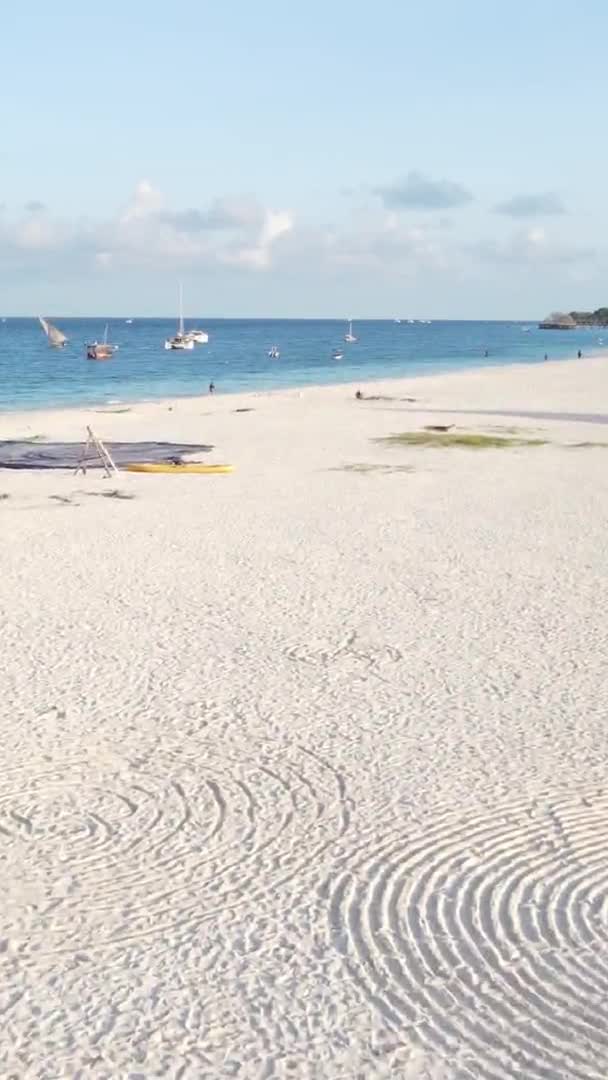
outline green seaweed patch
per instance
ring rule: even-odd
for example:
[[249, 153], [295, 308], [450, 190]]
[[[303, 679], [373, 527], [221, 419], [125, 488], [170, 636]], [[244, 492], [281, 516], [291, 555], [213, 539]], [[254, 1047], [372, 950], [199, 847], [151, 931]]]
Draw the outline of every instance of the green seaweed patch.
[[516, 437], [501, 437], [493, 435], [460, 433], [456, 432], [440, 433], [425, 431], [401, 433], [379, 438], [373, 441], [389, 446], [438, 447], [456, 447], [472, 449], [495, 449], [525, 447], [536, 447], [546, 445], [547, 440]]

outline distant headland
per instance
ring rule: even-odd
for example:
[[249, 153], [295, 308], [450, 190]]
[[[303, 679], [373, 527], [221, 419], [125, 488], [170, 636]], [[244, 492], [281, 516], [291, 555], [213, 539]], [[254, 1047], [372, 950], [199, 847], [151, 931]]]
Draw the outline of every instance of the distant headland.
[[573, 311], [569, 313], [557, 312], [552, 313], [539, 323], [539, 327], [543, 329], [550, 329], [565, 330], [574, 329], [581, 326], [599, 326], [604, 327], [608, 326], [608, 307], [602, 307], [592, 312], [577, 311]]

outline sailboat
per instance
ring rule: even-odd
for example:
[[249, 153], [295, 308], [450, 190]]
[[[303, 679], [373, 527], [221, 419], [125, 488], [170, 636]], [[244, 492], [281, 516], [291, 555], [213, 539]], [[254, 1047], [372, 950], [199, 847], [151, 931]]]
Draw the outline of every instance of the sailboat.
[[174, 337], [165, 340], [165, 350], [192, 350], [194, 347], [194, 339], [185, 334], [184, 330], [183, 307], [183, 292], [181, 282], [179, 288], [179, 323], [178, 330]]
[[103, 342], [100, 343], [96, 341], [86, 345], [87, 354], [87, 358], [93, 360], [103, 360], [110, 359], [118, 349], [118, 345], [108, 343], [108, 326], [106, 323], [104, 334]]
[[267, 354], [269, 358], [276, 359], [280, 359], [280, 351], [278, 345], [272, 345], [270, 349]]
[[57, 348], [61, 348], [65, 346], [68, 340], [65, 334], [47, 320], [39, 316], [39, 322], [48, 340], [50, 346]]
[[347, 333], [344, 338], [345, 342], [350, 343], [357, 343], [357, 337], [353, 335], [352, 328], [353, 324], [351, 319], [349, 322], [349, 329]]

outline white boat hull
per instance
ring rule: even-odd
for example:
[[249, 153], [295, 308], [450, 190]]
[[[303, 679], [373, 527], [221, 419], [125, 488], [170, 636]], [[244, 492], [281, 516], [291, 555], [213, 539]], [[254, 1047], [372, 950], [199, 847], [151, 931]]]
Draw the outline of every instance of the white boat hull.
[[171, 340], [165, 340], [165, 350], [180, 351], [189, 350], [194, 350], [194, 341], [185, 339], [183, 340], [177, 340], [173, 339]]

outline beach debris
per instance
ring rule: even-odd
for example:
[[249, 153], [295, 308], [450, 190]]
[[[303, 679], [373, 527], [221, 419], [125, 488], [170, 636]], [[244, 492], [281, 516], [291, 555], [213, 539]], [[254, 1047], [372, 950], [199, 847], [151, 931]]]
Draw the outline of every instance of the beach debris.
[[132, 500], [136, 497], [133, 493], [122, 491], [119, 489], [113, 489], [109, 491], [92, 492], [94, 491], [85, 492], [87, 495], [95, 497], [112, 498], [122, 500]]
[[9, 493], [0, 493], [0, 501], [8, 500], [11, 497]]
[[409, 474], [415, 471], [414, 467], [410, 465], [397, 465], [374, 463], [350, 463], [329, 470], [334, 471], [348, 472], [365, 475], [374, 474], [382, 474], [387, 475], [395, 473], [405, 473]]
[[236, 413], [247, 413], [255, 410], [250, 407], [246, 407], [248, 408], [242, 407], [244, 408], [238, 408], [233, 411]]
[[426, 431], [435, 432], [439, 432], [444, 433], [449, 431], [456, 425], [451, 424], [449, 425], [426, 425], [425, 428]]
[[375, 402], [387, 402], [400, 401], [410, 403], [415, 403], [417, 399], [410, 397], [397, 398], [386, 395], [367, 395], [360, 391], [356, 391], [355, 397], [357, 400], [361, 400]]
[[50, 499], [64, 505], [70, 505], [77, 506], [81, 504], [74, 502], [70, 496], [65, 496], [57, 494], [53, 494], [49, 496], [49, 500]]

